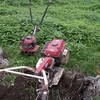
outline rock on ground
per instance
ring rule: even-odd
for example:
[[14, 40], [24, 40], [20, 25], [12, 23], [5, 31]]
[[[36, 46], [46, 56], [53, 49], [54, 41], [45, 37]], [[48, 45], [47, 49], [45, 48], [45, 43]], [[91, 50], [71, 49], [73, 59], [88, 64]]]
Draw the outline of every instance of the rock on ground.
[[92, 77], [90, 76], [86, 77], [86, 80], [90, 82], [90, 83], [85, 92], [84, 91], [84, 96], [86, 99], [87, 100], [91, 100], [91, 98], [96, 97], [100, 98], [100, 75], [95, 76], [97, 77]]
[[8, 60], [3, 58], [3, 51], [1, 47], [0, 48], [0, 65], [1, 67], [5, 67], [9, 66], [9, 61]]

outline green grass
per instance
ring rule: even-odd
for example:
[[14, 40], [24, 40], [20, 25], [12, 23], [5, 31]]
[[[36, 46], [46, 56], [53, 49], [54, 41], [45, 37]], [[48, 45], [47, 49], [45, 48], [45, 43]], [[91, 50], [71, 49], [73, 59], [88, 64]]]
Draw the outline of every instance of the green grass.
[[[46, 42], [54, 38], [57, 38], [64, 39], [66, 43], [66, 48], [69, 50], [70, 54], [70, 58], [68, 63], [65, 67], [71, 69], [69, 68], [80, 70], [80, 71], [90, 75], [96, 75], [96, 69], [100, 69], [99, 67], [100, 65], [100, 0], [63, 0], [65, 1], [58, 0], [54, 0], [53, 4], [51, 5], [49, 9], [42, 25], [39, 32], [38, 32], [36, 36], [38, 44], [41, 46], [40, 49], [41, 50]], [[10, 66], [17, 66], [22, 65], [31, 66], [35, 66], [36, 62], [37, 62], [40, 55], [37, 58], [35, 55], [26, 57], [28, 56], [21, 55], [19, 48], [21, 38], [26, 35], [30, 35], [31, 29], [32, 31], [32, 26], [30, 22], [30, 19], [28, 7], [28, 0], [19, 0], [15, 1], [11, 0], [0, 0], [0, 29], [1, 27], [0, 34], [0, 46], [4, 48], [2, 49], [7, 53], [9, 62], [10, 62]], [[37, 23], [38, 24], [42, 14], [46, 6], [46, 0], [34, 0], [32, 7], [33, 16], [36, 24]]]

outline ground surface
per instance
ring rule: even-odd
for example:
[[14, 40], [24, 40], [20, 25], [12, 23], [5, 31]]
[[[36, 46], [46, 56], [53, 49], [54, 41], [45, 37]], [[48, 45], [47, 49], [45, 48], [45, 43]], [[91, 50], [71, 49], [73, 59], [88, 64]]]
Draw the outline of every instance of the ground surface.
[[[15, 84], [9, 87], [2, 85], [0, 85], [0, 100], [34, 100], [34, 99], [36, 96], [35, 89], [35, 85], [33, 81], [32, 80], [20, 77], [17, 77], [15, 80]], [[61, 79], [58, 85], [57, 86], [53, 86], [51, 89], [50, 87], [49, 100], [81, 100], [82, 95], [83, 91], [83, 87], [81, 90], [82, 91], [77, 92], [81, 84], [80, 82], [74, 82], [73, 86], [70, 88], [69, 88], [71, 81], [71, 80], [68, 76], [67, 74], [64, 74]], [[79, 75], [80, 77], [83, 75]]]
[[[40, 30], [36, 36], [38, 44], [40, 45], [40, 48], [39, 53], [43, 47], [46, 42], [55, 38], [63, 39], [64, 40], [66, 44], [66, 48], [70, 51], [70, 55], [69, 61], [66, 68], [66, 66], [61, 66], [67, 69], [75, 69], [80, 70], [80, 71], [90, 75], [96, 75], [96, 70], [100, 70], [100, 0], [62, 0], [64, 1], [58, 0], [54, 0], [53, 4], [50, 7], [44, 21], [42, 26], [40, 26]], [[40, 55], [37, 56], [38, 52], [36, 55], [30, 56], [28, 57], [20, 54], [20, 50], [19, 49], [21, 40], [23, 36], [30, 35], [31, 30], [32, 31], [33, 27], [30, 21], [29, 11], [28, 4], [28, 0], [0, 0], [0, 45], [6, 53], [6, 56], [10, 63], [10, 67], [23, 65], [32, 67], [36, 65], [36, 63], [40, 57]], [[8, 88], [8, 87], [0, 85], [0, 100], [32, 100], [34, 97], [35, 92], [34, 88], [34, 84], [29, 82], [28, 80], [21, 78], [18, 77], [15, 82], [15, 85]], [[46, 6], [47, 2], [47, 0], [32, 0], [32, 6], [33, 18], [36, 24], [37, 23], [38, 23]], [[66, 86], [67, 85], [64, 86], [65, 79], [62, 79], [63, 83], [59, 83], [59, 88], [57, 87], [52, 88], [50, 94], [50, 99], [53, 100], [57, 100], [54, 98], [58, 98], [58, 100], [67, 100], [63, 98], [65, 94], [67, 98], [67, 93], [71, 93], [72, 95], [74, 94], [70, 92], [66, 92], [69, 90], [70, 91]], [[78, 97], [76, 93], [74, 97]], [[1, 65], [0, 68], [2, 68]]]
[[15, 85], [9, 87], [2, 85], [0, 85], [0, 91], [1, 89], [0, 94], [0, 100], [34, 100], [32, 98], [34, 94], [30, 93], [33, 91], [29, 92], [30, 85], [32, 85], [31, 82], [29, 84], [29, 80], [19, 77], [15, 79]]

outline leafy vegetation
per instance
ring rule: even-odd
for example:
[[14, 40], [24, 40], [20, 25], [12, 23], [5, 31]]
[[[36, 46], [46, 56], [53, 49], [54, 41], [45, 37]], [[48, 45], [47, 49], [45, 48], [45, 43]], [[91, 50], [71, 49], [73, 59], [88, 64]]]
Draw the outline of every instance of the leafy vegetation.
[[[30, 19], [28, 7], [28, 0], [0, 0], [0, 29], [1, 27], [0, 34], [0, 45], [6, 53], [11, 66], [25, 65], [28, 66], [35, 66], [36, 62], [37, 62], [40, 55], [38, 57], [36, 56], [42, 48], [45, 43], [50, 40], [54, 38], [57, 38], [64, 39], [66, 43], [66, 47], [69, 51], [70, 53], [70, 57], [69, 61], [67, 65], [63, 66], [70, 69], [76, 69], [88, 74], [96, 75], [96, 73], [95, 73], [98, 68], [99, 71], [100, 61], [100, 0], [63, 0], [65, 1], [58, 0], [54, 0], [53, 4], [50, 7], [44, 20], [43, 25], [40, 26], [40, 30], [37, 34], [36, 36], [38, 44], [40, 45], [40, 49], [37, 54], [36, 54], [32, 56], [25, 56], [21, 54], [19, 49], [20, 45], [21, 38], [26, 35], [30, 35], [31, 30], [33, 29]], [[34, 20], [37, 25], [47, 4], [47, 0], [33, 0], [32, 9]]]

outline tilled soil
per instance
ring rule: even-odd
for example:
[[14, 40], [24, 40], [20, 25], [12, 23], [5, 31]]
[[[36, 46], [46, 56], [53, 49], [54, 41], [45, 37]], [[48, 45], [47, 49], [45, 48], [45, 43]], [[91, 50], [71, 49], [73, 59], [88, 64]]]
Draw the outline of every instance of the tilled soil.
[[32, 92], [28, 90], [30, 89], [32, 85], [35, 85], [32, 83], [33, 82], [29, 80], [21, 77], [17, 77], [15, 80], [15, 84], [9, 87], [2, 85], [0, 85], [0, 100], [34, 100], [32, 99], [34, 95], [35, 94], [30, 93]]
[[[0, 100], [35, 100], [36, 95], [35, 88], [34, 80], [33, 82], [32, 80], [20, 77], [17, 77], [15, 80], [15, 84], [9, 87], [2, 85], [0, 85]], [[52, 86], [54, 87], [50, 88], [49, 96], [49, 100], [81, 100], [82, 94], [84, 90], [85, 89], [81, 87], [80, 91], [79, 88], [81, 83], [78, 81], [77, 81], [73, 80], [74, 82], [75, 81], [74, 84], [70, 85], [72, 84], [70, 84], [72, 80], [69, 78], [65, 76], [67, 76], [68, 75], [64, 74], [59, 83], [57, 86]], [[82, 80], [81, 81], [82, 83]]]
[[[84, 88], [85, 85], [82, 87], [80, 88], [80, 85], [81, 87], [82, 81], [81, 79], [81, 82], [79, 81], [72, 80], [74, 81], [74, 85], [73, 83], [71, 87], [72, 78], [71, 80], [70, 76], [69, 78], [67, 74], [64, 74], [61, 79], [58, 85], [53, 87], [53, 88], [50, 89], [50, 95], [49, 93], [50, 97], [49, 95], [50, 99], [51, 100], [82, 100], [82, 96], [85, 89], [85, 86]], [[80, 89], [79, 91], [79, 87]]]

